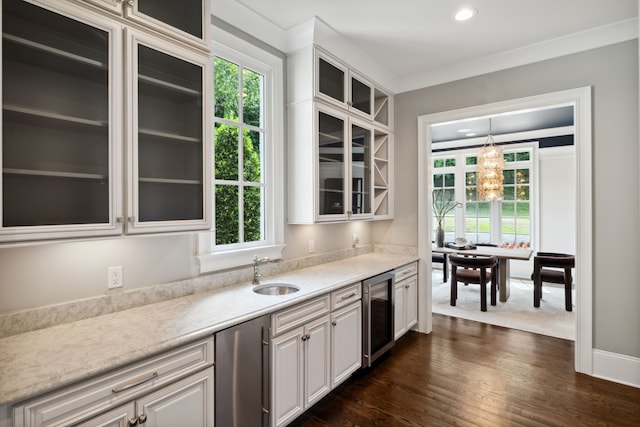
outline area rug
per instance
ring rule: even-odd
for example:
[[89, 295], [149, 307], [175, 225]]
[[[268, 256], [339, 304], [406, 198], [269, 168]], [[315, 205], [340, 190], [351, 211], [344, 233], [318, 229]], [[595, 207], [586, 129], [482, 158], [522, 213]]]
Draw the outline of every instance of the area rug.
[[498, 301], [496, 306], [490, 306], [489, 289], [487, 289], [487, 312], [480, 312], [480, 286], [458, 284], [458, 299], [455, 307], [450, 306], [450, 283], [442, 283], [442, 272], [434, 269], [432, 284], [432, 312], [530, 332], [575, 341], [576, 316], [575, 311], [575, 290], [573, 297], [574, 311], [568, 313], [564, 307], [564, 289], [558, 286], [544, 284], [542, 301], [539, 308], [533, 307], [533, 286], [531, 281], [518, 279], [510, 279], [510, 296], [507, 302]]

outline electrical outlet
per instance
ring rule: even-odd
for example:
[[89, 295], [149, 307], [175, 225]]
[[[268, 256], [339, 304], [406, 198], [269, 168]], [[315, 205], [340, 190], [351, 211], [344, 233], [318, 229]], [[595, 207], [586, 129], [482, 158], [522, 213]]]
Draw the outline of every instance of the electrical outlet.
[[123, 266], [114, 266], [112, 267], [108, 267], [108, 289], [123, 288]]
[[308, 247], [309, 253], [313, 253], [315, 250], [314, 240], [312, 239], [310, 239], [308, 245]]

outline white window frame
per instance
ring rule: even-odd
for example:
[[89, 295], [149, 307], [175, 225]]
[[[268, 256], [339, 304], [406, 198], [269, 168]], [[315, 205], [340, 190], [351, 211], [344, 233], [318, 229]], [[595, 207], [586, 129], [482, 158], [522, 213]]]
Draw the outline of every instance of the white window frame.
[[[284, 248], [284, 214], [285, 206], [284, 183], [284, 114], [283, 59], [216, 27], [212, 27], [213, 39], [212, 43], [211, 62], [216, 56], [239, 64], [264, 76], [264, 126], [265, 130], [263, 174], [265, 187], [264, 196], [264, 226], [265, 240], [232, 245], [216, 245], [213, 231], [202, 232], [198, 234], [198, 259], [201, 273], [217, 271], [252, 264], [254, 256], [267, 257], [273, 260], [282, 258], [282, 252]], [[215, 218], [212, 218], [212, 228], [215, 228]], [[211, 200], [216, 200], [212, 194]]]
[[[466, 237], [466, 225], [465, 208], [466, 204], [465, 193], [466, 172], [472, 172], [477, 171], [477, 165], [466, 165], [466, 156], [477, 154], [478, 148], [467, 148], [461, 147], [451, 151], [434, 152], [431, 159], [432, 163], [437, 159], [456, 158], [456, 167], [435, 168], [432, 164], [432, 181], [435, 173], [455, 173], [455, 186], [456, 200], [463, 204], [462, 209], [455, 209], [455, 237]], [[519, 152], [530, 149], [531, 157], [529, 161], [530, 181], [530, 192], [529, 196], [530, 210], [530, 249], [537, 248], [538, 235], [537, 231], [538, 215], [538, 184], [537, 180], [538, 158], [538, 141], [526, 142], [503, 146], [504, 153]], [[501, 223], [501, 209], [497, 207], [499, 202], [491, 202], [490, 227], [490, 241], [502, 244]], [[522, 163], [505, 163], [505, 168], [516, 167]]]

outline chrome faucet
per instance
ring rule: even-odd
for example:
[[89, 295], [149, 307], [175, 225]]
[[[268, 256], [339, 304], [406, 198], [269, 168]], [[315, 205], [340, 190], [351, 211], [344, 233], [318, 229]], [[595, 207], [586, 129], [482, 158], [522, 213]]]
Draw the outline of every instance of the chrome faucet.
[[254, 271], [252, 284], [257, 285], [260, 283], [260, 278], [261, 280], [262, 276], [258, 265], [267, 263], [271, 261], [269, 257], [258, 258], [257, 254], [256, 256], [253, 257], [253, 267]]

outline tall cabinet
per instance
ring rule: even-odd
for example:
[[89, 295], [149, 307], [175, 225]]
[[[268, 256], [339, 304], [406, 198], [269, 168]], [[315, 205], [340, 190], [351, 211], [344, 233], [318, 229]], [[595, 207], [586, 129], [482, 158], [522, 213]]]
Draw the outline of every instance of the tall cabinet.
[[176, 2], [141, 0], [130, 2], [111, 0], [72, 1], [56, 0], [2, 0], [2, 163], [0, 211], [0, 241], [6, 242], [101, 235], [204, 229], [209, 227], [207, 162], [209, 155], [208, 142], [211, 69], [206, 48], [205, 20], [208, 1], [183, 1], [186, 16], [170, 13]]
[[318, 47], [309, 47], [288, 56], [289, 185], [289, 222], [302, 224], [359, 219], [388, 219], [393, 217], [393, 122], [393, 97], [360, 74]]

